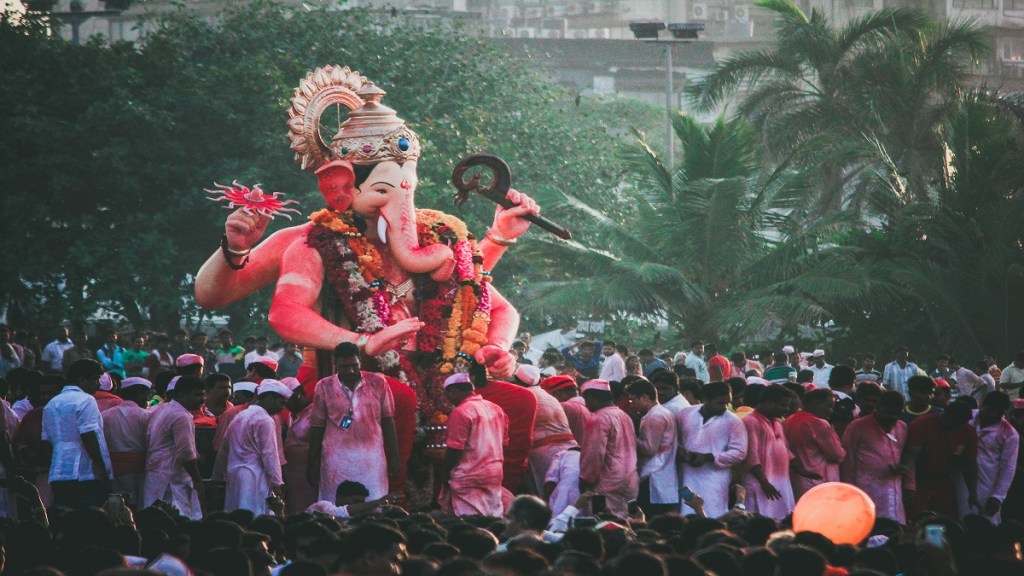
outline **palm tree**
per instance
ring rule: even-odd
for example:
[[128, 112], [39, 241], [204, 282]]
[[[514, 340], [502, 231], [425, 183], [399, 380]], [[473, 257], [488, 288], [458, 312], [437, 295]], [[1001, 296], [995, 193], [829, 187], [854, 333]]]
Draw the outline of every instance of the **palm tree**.
[[608, 215], [592, 209], [580, 199], [566, 196], [566, 203], [594, 225], [589, 241], [568, 243], [543, 241], [530, 248], [531, 262], [548, 273], [549, 280], [531, 284], [523, 298], [527, 312], [620, 315], [663, 318], [692, 335], [709, 338], [764, 335], [826, 318], [834, 302], [863, 296], [866, 275], [859, 271], [855, 256], [859, 250], [828, 247], [822, 242], [850, 224], [846, 216], [823, 218], [812, 228], [798, 226], [790, 215], [800, 200], [800, 179], [789, 173], [766, 178], [760, 170], [759, 147], [746, 121], [721, 117], [707, 126], [680, 115], [674, 119], [675, 134], [681, 142], [682, 162], [673, 174], [640, 135], [634, 161], [637, 171], [633, 213]]
[[776, 13], [776, 39], [772, 49], [742, 53], [723, 62], [713, 73], [687, 88], [694, 105], [704, 112], [719, 109], [741, 91], [745, 91], [735, 108], [736, 114], [749, 119], [760, 137], [771, 163], [816, 171], [815, 195], [819, 209], [836, 209], [848, 203], [857, 209], [869, 205], [873, 188], [862, 181], [890, 161], [911, 179], [903, 191], [921, 199], [931, 191], [920, 163], [937, 145], [933, 130], [957, 98], [968, 64], [984, 49], [984, 32], [972, 23], [946, 23], [935, 26], [921, 12], [905, 9], [883, 9], [836, 27], [815, 8], [808, 17], [790, 0], [755, 0], [756, 5]]

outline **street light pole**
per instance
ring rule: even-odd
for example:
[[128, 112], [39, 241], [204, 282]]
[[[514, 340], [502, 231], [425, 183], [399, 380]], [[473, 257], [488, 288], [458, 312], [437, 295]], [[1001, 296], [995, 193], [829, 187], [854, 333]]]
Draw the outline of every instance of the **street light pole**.
[[[630, 28], [636, 38], [647, 42], [662, 43], [664, 48], [665, 90], [666, 122], [666, 151], [667, 167], [670, 172], [674, 170], [675, 161], [674, 156], [674, 142], [673, 117], [678, 111], [675, 101], [673, 71], [673, 59], [672, 48], [675, 43], [687, 43], [696, 40], [700, 31], [704, 30], [704, 24], [676, 23], [666, 24], [660, 21], [647, 21], [645, 22], [630, 22]], [[667, 29], [671, 37], [660, 38], [661, 32]]]
[[667, 42], [664, 44], [665, 74], [665, 95], [666, 117], [666, 148], [668, 161], [668, 165], [670, 172], [674, 170], [675, 163], [674, 158], [674, 147], [673, 118], [676, 112], [674, 100], [673, 79], [673, 65], [672, 42]]

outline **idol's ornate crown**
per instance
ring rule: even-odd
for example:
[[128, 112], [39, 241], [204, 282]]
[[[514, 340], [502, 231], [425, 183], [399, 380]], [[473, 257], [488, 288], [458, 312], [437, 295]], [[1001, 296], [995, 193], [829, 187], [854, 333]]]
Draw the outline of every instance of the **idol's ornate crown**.
[[387, 92], [368, 81], [356, 92], [364, 102], [363, 106], [352, 112], [332, 141], [332, 149], [337, 158], [359, 165], [368, 165], [390, 160], [401, 163], [410, 160], [418, 159], [421, 149], [417, 135], [405, 125], [404, 121], [398, 117], [396, 111], [379, 102]]

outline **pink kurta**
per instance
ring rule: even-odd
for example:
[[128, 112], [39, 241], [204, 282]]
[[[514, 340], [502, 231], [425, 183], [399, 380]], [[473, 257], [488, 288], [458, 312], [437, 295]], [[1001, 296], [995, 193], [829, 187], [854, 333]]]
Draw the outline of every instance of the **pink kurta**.
[[[681, 483], [703, 498], [705, 512], [709, 518], [716, 518], [729, 511], [728, 501], [732, 467], [743, 461], [747, 453], [747, 433], [741, 420], [734, 414], [727, 412], [704, 420], [700, 405], [682, 408], [676, 417], [679, 435], [678, 449], [691, 453], [712, 454], [713, 461], [696, 467], [683, 463]], [[685, 503], [681, 503], [681, 513], [690, 514], [696, 512]]]
[[650, 503], [655, 504], [674, 504], [679, 503], [677, 470], [676, 466], [677, 434], [675, 415], [668, 409], [656, 403], [641, 419], [637, 443], [639, 474], [640, 480], [649, 479], [650, 491]]
[[[770, 419], [755, 411], [741, 420], [747, 432], [748, 448], [743, 467], [745, 473], [743, 483], [747, 491], [746, 504], [748, 511], [780, 521], [791, 512], [795, 503], [790, 477], [790, 461], [793, 456], [788, 447], [782, 425], [775, 419]], [[755, 466], [761, 466], [765, 477], [782, 496], [778, 499], [770, 500], [755, 477], [748, 471]]]
[[783, 429], [790, 448], [807, 471], [816, 473], [822, 477], [816, 480], [793, 474], [792, 481], [794, 496], [797, 500], [812, 487], [822, 483], [840, 481], [839, 466], [845, 456], [839, 437], [828, 421], [818, 417], [804, 410], [799, 410], [783, 422]]
[[172, 400], [151, 415], [147, 428], [147, 455], [143, 505], [148, 508], [159, 498], [176, 507], [184, 516], [198, 521], [202, 516], [198, 495], [191, 478], [184, 468], [184, 464], [198, 457], [195, 441], [194, 421], [192, 414], [177, 402]]
[[129, 494], [131, 505], [142, 507], [147, 441], [147, 426], [151, 414], [149, 410], [142, 408], [133, 402], [125, 402], [103, 412], [104, 436], [107, 443], [113, 469], [113, 486], [116, 491]]
[[636, 498], [639, 487], [637, 467], [636, 437], [631, 417], [614, 405], [599, 410], [591, 416], [581, 448], [580, 465], [580, 481], [590, 484], [593, 492], [606, 496], [607, 510], [623, 518], [628, 515], [627, 501]]
[[567, 417], [561, 403], [539, 386], [530, 386], [526, 388], [537, 398], [537, 411], [534, 423], [533, 443], [529, 458], [528, 475], [529, 487], [535, 494], [543, 494], [544, 480], [551, 463], [560, 453], [577, 444], [571, 431]]
[[586, 429], [587, 424], [591, 416], [591, 414], [582, 397], [576, 396], [561, 404], [566, 415], [570, 429], [577, 443], [582, 444]]
[[311, 405], [299, 413], [292, 415], [292, 422], [284, 442], [284, 450], [286, 457], [286, 462], [283, 467], [283, 476], [288, 489], [288, 496], [286, 506], [287, 515], [302, 513], [311, 505], [317, 501], [318, 491], [307, 482], [306, 470], [309, 448]]
[[[1020, 440], [1018, 433], [1006, 419], [1000, 419], [997, 423], [983, 428], [975, 421], [978, 440], [978, 449], [977, 462], [978, 472], [977, 495], [979, 503], [984, 507], [987, 500], [994, 497], [1001, 502], [1005, 501], [1011, 484], [1014, 478]], [[961, 473], [956, 481], [960, 518], [978, 511], [968, 506], [966, 486]], [[995, 524], [1001, 524], [1001, 511], [988, 518]]]
[[509, 418], [499, 406], [484, 399], [477, 394], [473, 394], [453, 409], [448, 420], [447, 445], [449, 449], [462, 451], [462, 456], [451, 472], [446, 486], [442, 487], [439, 502], [444, 513], [458, 516], [477, 515], [501, 517], [505, 514], [502, 502], [502, 486], [504, 455], [504, 447], [508, 442]]
[[227, 480], [224, 510], [230, 512], [239, 509], [249, 510], [258, 515], [271, 513], [266, 500], [274, 486], [283, 484], [282, 473], [278, 446], [280, 442], [275, 422], [265, 409], [257, 404], [252, 404], [233, 420], [227, 431], [222, 448], [227, 454]]
[[[388, 494], [387, 461], [380, 419], [394, 415], [394, 401], [387, 383], [382, 375], [364, 371], [354, 391], [342, 384], [335, 374], [319, 381], [314, 394], [310, 423], [311, 428], [325, 428], [322, 452], [319, 500], [334, 501], [338, 484], [347, 480], [361, 483], [368, 489], [370, 501]], [[340, 427], [346, 415], [352, 416], [352, 424], [347, 430]]]
[[842, 437], [842, 445], [846, 453], [840, 469], [841, 480], [855, 485], [865, 491], [875, 503], [877, 516], [893, 519], [903, 525], [906, 521], [902, 491], [914, 488], [913, 470], [903, 475], [894, 474], [889, 467], [899, 464], [907, 441], [908, 430], [905, 422], [897, 421], [889, 433], [880, 426], [874, 416], [870, 415], [855, 420], [848, 425]]

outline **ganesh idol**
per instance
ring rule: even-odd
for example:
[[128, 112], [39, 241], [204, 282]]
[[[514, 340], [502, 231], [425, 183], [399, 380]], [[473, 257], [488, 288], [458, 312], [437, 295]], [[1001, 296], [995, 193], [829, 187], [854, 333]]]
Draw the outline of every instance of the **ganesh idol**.
[[[330, 352], [341, 342], [352, 342], [362, 351], [364, 370], [380, 371], [414, 390], [422, 423], [442, 422], [449, 409], [441, 388], [444, 377], [474, 362], [485, 365], [494, 377], [507, 377], [515, 367], [509, 348], [519, 324], [519, 314], [491, 284], [489, 273], [509, 246], [528, 229], [530, 223], [521, 217], [538, 214], [539, 206], [527, 196], [511, 189], [506, 197], [516, 206], [497, 209], [492, 225], [479, 241], [459, 219], [441, 212], [416, 208], [417, 168], [421, 147], [416, 134], [381, 100], [386, 92], [347, 67], [328, 66], [311, 72], [294, 92], [288, 121], [290, 144], [302, 169], [314, 171], [327, 207], [310, 215], [307, 223], [278, 231], [261, 241], [270, 218], [259, 210], [238, 209], [227, 218], [221, 249], [210, 256], [196, 276], [196, 298], [201, 307], [224, 307], [272, 283], [277, 283], [269, 315], [270, 324], [283, 339], [307, 348], [300, 379], [306, 387], [334, 372]], [[328, 144], [320, 136], [320, 117], [328, 108], [344, 104], [351, 114]]]

